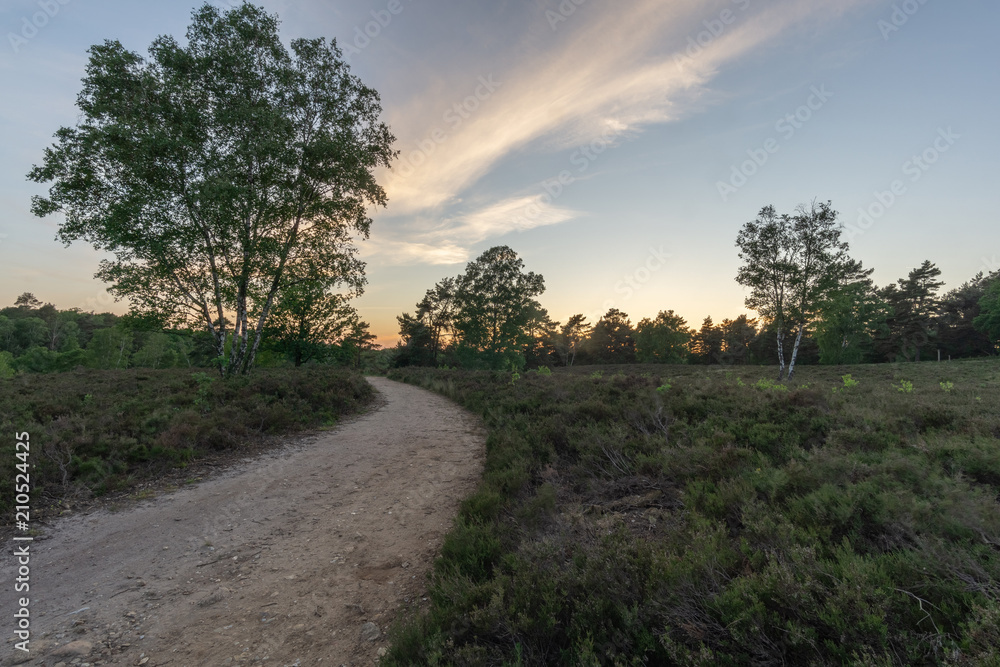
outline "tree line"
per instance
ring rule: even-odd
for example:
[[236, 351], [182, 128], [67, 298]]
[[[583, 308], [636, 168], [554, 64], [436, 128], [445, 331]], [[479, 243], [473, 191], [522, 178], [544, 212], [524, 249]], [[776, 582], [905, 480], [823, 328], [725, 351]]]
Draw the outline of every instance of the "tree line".
[[[148, 321], [128, 315], [86, 312], [78, 308], [60, 310], [50, 303], [43, 303], [30, 293], [23, 293], [11, 307], [0, 309], [0, 378], [10, 377], [19, 372], [40, 373], [68, 371], [78, 367], [105, 369], [145, 368], [212, 368], [218, 365], [216, 343], [210, 332], [196, 328], [149, 328]], [[308, 308], [298, 300], [294, 309], [286, 302], [277, 310], [266, 331], [266, 337], [258, 356], [257, 365], [267, 367], [301, 365], [306, 362], [348, 367], [377, 365], [368, 323], [361, 320], [354, 309], [342, 303], [340, 298], [328, 297], [318, 306], [307, 299]], [[224, 349], [227, 354], [232, 350], [233, 339], [231, 334]], [[331, 310], [325, 309], [332, 303], [338, 304]]]
[[754, 319], [744, 315], [717, 323], [709, 315], [696, 330], [683, 317], [668, 309], [634, 323], [627, 314], [613, 307], [593, 324], [578, 313], [561, 323], [552, 319], [536, 299], [545, 290], [542, 276], [524, 270], [523, 263], [507, 245], [491, 248], [469, 265], [461, 276], [443, 279], [426, 292], [413, 313], [398, 315], [400, 342], [395, 351], [394, 364], [498, 369], [583, 364], [679, 363], [708, 364], [779, 364], [779, 379], [793, 377], [796, 364], [855, 364], [996, 355], [1000, 334], [1000, 272], [979, 273], [961, 285], [941, 295], [940, 269], [928, 259], [895, 282], [879, 288], [871, 279], [872, 271], [851, 257], [831, 202], [814, 202], [782, 215], [769, 205], [741, 229], [735, 242], [743, 262], [735, 279], [750, 290], [745, 305], [758, 313]]

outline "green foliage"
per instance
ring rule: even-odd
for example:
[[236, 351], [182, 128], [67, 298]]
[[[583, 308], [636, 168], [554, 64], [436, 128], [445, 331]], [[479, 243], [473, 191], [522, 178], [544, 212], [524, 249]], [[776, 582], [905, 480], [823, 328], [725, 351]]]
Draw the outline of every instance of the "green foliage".
[[832, 290], [819, 305], [819, 319], [816, 325], [816, 338], [820, 353], [820, 364], [855, 364], [863, 362], [870, 353], [876, 336], [887, 331], [885, 323], [889, 313], [887, 304], [876, 293], [869, 278], [841, 286]]
[[1000, 274], [993, 273], [993, 277], [979, 302], [980, 314], [974, 318], [974, 326], [978, 330], [988, 335], [993, 346], [1000, 345]]
[[[182, 370], [103, 370], [81, 369], [65, 373], [24, 374], [0, 382], [0, 429], [7, 433], [27, 431], [31, 434], [34, 490], [37, 509], [60, 499], [124, 489], [209, 451], [245, 448], [262, 444], [266, 435], [284, 433], [327, 424], [362, 407], [374, 397], [374, 390], [357, 374], [327, 369], [304, 369], [260, 370], [251, 377], [224, 381], [216, 376]], [[13, 484], [13, 440], [0, 444], [0, 483], [9, 486]], [[0, 509], [9, 509], [10, 497], [4, 497]]]
[[121, 327], [96, 330], [87, 348], [89, 366], [100, 369], [123, 369], [128, 367], [132, 356], [133, 334]]
[[33, 348], [47, 346], [49, 334], [49, 327], [43, 319], [36, 317], [25, 317], [13, 321], [12, 341], [8, 349], [17, 356]]
[[561, 328], [556, 345], [557, 352], [564, 366], [571, 366], [575, 363], [577, 355], [587, 340], [591, 336], [593, 327], [587, 322], [587, 318], [582, 314], [573, 314]]
[[415, 317], [405, 313], [397, 317], [403, 342], [396, 355], [396, 363], [401, 366], [414, 365], [437, 366], [439, 354], [447, 347], [449, 336], [453, 338], [455, 319], [459, 305], [457, 297], [457, 285], [459, 279], [446, 277], [425, 293], [424, 298], [418, 303]]
[[14, 357], [9, 351], [0, 351], [0, 380], [4, 379], [8, 379], [14, 376], [15, 370], [13, 364]]
[[587, 353], [594, 362], [606, 364], [616, 364], [633, 363], [635, 359], [635, 332], [627, 315], [623, 312], [615, 308], [611, 308], [594, 326], [589, 337], [586, 342]]
[[[853, 367], [849, 375], [814, 366], [806, 388], [747, 392], [723, 373], [683, 366], [672, 368], [668, 392], [656, 366], [625, 367], [595, 383], [586, 367], [565, 368], [547, 376], [530, 372], [513, 386], [500, 374], [395, 369], [393, 377], [439, 390], [483, 416], [489, 433], [482, 485], [465, 503], [433, 576], [429, 612], [394, 631], [394, 641], [382, 664], [740, 665], [745, 664], [995, 664], [1000, 608], [1000, 446], [1000, 415], [988, 406], [1000, 403], [1000, 369], [995, 361], [951, 363], [952, 392], [899, 393], [899, 365]], [[746, 384], [775, 389], [773, 368], [745, 369]], [[921, 386], [933, 386], [941, 366], [926, 364], [905, 369]], [[853, 400], [840, 400], [831, 389], [849, 388]]]
[[880, 295], [888, 305], [888, 316], [886, 320], [887, 334], [879, 344], [880, 350], [886, 360], [919, 361], [922, 349], [930, 346], [937, 333], [936, 317], [940, 307], [937, 291], [944, 283], [936, 279], [941, 275], [941, 269], [926, 259], [920, 266], [911, 270], [906, 279], [899, 279], [895, 285], [890, 285], [880, 291]]
[[211, 388], [215, 378], [203, 372], [191, 374], [191, 376], [197, 384], [197, 392], [194, 401], [194, 405], [199, 408], [202, 412], [209, 412], [211, 409], [211, 403], [209, 399]]
[[323, 360], [330, 351], [330, 343], [344, 341], [353, 334], [360, 323], [355, 309], [347, 304], [348, 299], [354, 293], [342, 294], [332, 291], [332, 287], [316, 279], [299, 281], [284, 291], [276, 304], [266, 332], [269, 348], [287, 356], [296, 367], [312, 360]]
[[764, 390], [783, 391], [788, 391], [788, 387], [784, 384], [775, 382], [769, 378], [760, 378], [754, 385], [756, 388]]
[[951, 392], [955, 385], [950, 381], [944, 381], [939, 383], [939, 385], [943, 391], [947, 392]]
[[913, 382], [906, 380], [901, 380], [899, 386], [895, 387], [899, 392], [904, 393], [913, 393]]
[[952, 289], [941, 299], [937, 314], [936, 346], [946, 358], [962, 358], [991, 355], [997, 352], [996, 343], [1000, 341], [1000, 337], [992, 337], [987, 330], [977, 329], [975, 321], [990, 310], [990, 300], [987, 295], [992, 285], [1000, 280], [1000, 270], [989, 274], [979, 273], [971, 279]]
[[726, 345], [725, 334], [722, 326], [716, 327], [711, 316], [704, 319], [701, 329], [692, 335], [689, 346], [692, 362], [708, 365], [721, 363]]
[[132, 357], [131, 361], [134, 366], [150, 368], [169, 368], [175, 366], [179, 360], [179, 356], [175, 349], [170, 336], [162, 332], [153, 331], [145, 334], [140, 348]]
[[[73, 309], [60, 311], [52, 304], [42, 304], [30, 294], [20, 296], [14, 307], [2, 309], [0, 316], [0, 353], [10, 354], [5, 373], [16, 372], [45, 373], [65, 371], [81, 366], [94, 366], [119, 360], [110, 350], [109, 340], [117, 335], [110, 328], [122, 335], [126, 331], [120, 326], [120, 318], [110, 313], [95, 314]], [[126, 360], [133, 355], [134, 345], [129, 341], [123, 356]], [[81, 347], [92, 344], [92, 351], [88, 352]], [[174, 363], [179, 359], [172, 357], [169, 363]]]
[[436, 366], [443, 352], [460, 367], [487, 369], [526, 368], [526, 354], [531, 356], [534, 364], [545, 363], [544, 356], [550, 351], [554, 353], [554, 345], [540, 346], [540, 337], [554, 325], [534, 298], [544, 292], [544, 280], [541, 275], [524, 271], [524, 263], [509, 246], [494, 246], [467, 265], [464, 273], [456, 278], [446, 278], [435, 285], [417, 305], [416, 316], [405, 313], [397, 317], [402, 341], [396, 356], [397, 366], [421, 365]]
[[[58, 310], [50, 303], [34, 309], [26, 305], [3, 309], [0, 315], [0, 354], [11, 356], [0, 376], [18, 372], [47, 373], [67, 371], [81, 366], [101, 369], [198, 367], [219, 369], [218, 353], [208, 332], [156, 328], [155, 318], [128, 315], [121, 317], [108, 313], [85, 313], [78, 309]], [[363, 367], [371, 372], [384, 373], [392, 361], [392, 352], [375, 354], [370, 343], [372, 336], [351, 308], [345, 306], [340, 312], [347, 319], [336, 322], [336, 327], [324, 329], [324, 335], [336, 335], [338, 340], [300, 342], [304, 345], [316, 345], [312, 353], [299, 358], [333, 365]], [[257, 355], [257, 363], [264, 367], [278, 367], [295, 361], [294, 346], [275, 333], [271, 343]], [[23, 350], [16, 333], [36, 330], [35, 340], [45, 342]], [[225, 350], [225, 359], [232, 351], [232, 335], [228, 335]], [[46, 323], [44, 333], [38, 326], [39, 321]], [[21, 351], [18, 355], [11, 354], [10, 349]]]
[[33, 346], [26, 351], [14, 361], [13, 367], [16, 371], [23, 372], [45, 373], [55, 371], [59, 353], [49, 351], [46, 347], [38, 346]]
[[645, 318], [638, 323], [634, 336], [637, 361], [641, 363], [663, 363], [676, 364], [685, 362], [689, 356], [688, 345], [694, 333], [687, 327], [686, 319], [670, 311], [660, 311], [655, 319]]

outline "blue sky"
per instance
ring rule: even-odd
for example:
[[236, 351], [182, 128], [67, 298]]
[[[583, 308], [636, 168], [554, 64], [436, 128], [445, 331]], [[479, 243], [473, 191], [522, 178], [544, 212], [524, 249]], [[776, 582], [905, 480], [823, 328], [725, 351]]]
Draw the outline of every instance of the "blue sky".
[[[492, 245], [509, 244], [548, 285], [541, 302], [557, 320], [581, 311], [595, 320], [611, 305], [638, 319], [672, 308], [696, 327], [707, 314], [718, 320], [743, 313], [744, 292], [734, 279], [739, 262], [734, 243], [739, 228], [767, 203], [789, 212], [802, 202], [831, 199], [848, 229], [853, 255], [874, 269], [877, 284], [891, 283], [927, 258], [939, 265], [949, 288], [981, 271], [1000, 268], [997, 172], [1000, 44], [994, 37], [1000, 6], [986, 0], [769, 0], [682, 1], [512, 0], [461, 3], [426, 0], [345, 0], [326, 2], [263, 2], [282, 19], [282, 38], [332, 36], [346, 49], [353, 71], [378, 92], [403, 155], [392, 171], [380, 174], [391, 201], [375, 213], [371, 239], [360, 244], [370, 283], [356, 305], [385, 345], [396, 341], [395, 315], [409, 309], [436, 280], [462, 272], [464, 264]], [[32, 218], [29, 197], [44, 190], [24, 178], [60, 125], [72, 125], [88, 46], [111, 38], [142, 54], [157, 34], [184, 35], [194, 4], [168, 0], [158, 3], [15, 0], [0, 4], [3, 147], [0, 232], [0, 303], [9, 304], [24, 290], [59, 306], [124, 312], [92, 277], [100, 256], [84, 244], [66, 248], [53, 240], [57, 220]]]

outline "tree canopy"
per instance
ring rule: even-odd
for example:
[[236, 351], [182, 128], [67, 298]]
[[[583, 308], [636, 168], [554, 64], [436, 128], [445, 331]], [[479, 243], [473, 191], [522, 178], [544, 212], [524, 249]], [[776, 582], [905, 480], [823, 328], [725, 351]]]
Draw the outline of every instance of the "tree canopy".
[[988, 336], [991, 344], [995, 346], [1000, 344], [1000, 272], [992, 279], [978, 303], [981, 311], [974, 319], [974, 326]]
[[672, 310], [659, 312], [655, 319], [644, 318], [637, 324], [634, 336], [635, 340], [636, 360], [642, 363], [683, 363], [688, 357], [688, 344], [691, 340], [693, 333], [687, 326], [687, 321]]
[[524, 263], [509, 246], [497, 246], [487, 250], [474, 261], [468, 264], [465, 272], [457, 281], [456, 293], [457, 307], [454, 325], [463, 346], [482, 354], [490, 365], [502, 365], [507, 362], [517, 362], [520, 357], [520, 348], [530, 341], [526, 329], [538, 308], [534, 298], [544, 292], [544, 278], [532, 272], [524, 272]]
[[617, 364], [634, 363], [636, 359], [636, 350], [635, 331], [627, 314], [616, 308], [610, 308], [607, 312], [593, 327], [588, 343], [588, 352], [597, 363]]

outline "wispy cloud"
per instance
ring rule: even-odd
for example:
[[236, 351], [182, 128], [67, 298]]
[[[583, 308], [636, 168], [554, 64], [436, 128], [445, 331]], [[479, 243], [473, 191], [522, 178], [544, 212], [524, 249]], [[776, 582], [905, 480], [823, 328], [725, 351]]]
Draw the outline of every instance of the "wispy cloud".
[[557, 224], [576, 217], [578, 213], [569, 209], [558, 207], [549, 202], [541, 194], [509, 198], [494, 204], [489, 205], [452, 220], [439, 233], [448, 237], [464, 240], [473, 243], [514, 231], [523, 231], [538, 227]]
[[448, 243], [441, 245], [392, 238], [376, 237], [364, 243], [362, 247], [362, 256], [366, 258], [377, 256], [389, 261], [393, 265], [423, 264], [440, 265], [450, 265], [464, 263], [468, 258], [468, 252], [466, 248], [453, 243]]
[[[617, 137], [635, 134], [650, 124], [668, 122], [689, 114], [720, 69], [748, 55], [797, 26], [823, 20], [856, 6], [878, 0], [784, 0], [759, 9], [746, 0], [740, 3], [716, 3], [716, 14], [708, 13], [702, 0], [646, 0], [636, 3], [588, 6], [561, 23], [557, 34], [536, 35], [516, 47], [525, 54], [510, 72], [473, 72], [465, 89], [454, 85], [443, 91], [440, 80], [432, 84], [435, 98], [449, 100], [476, 99], [458, 114], [445, 108], [427, 112], [433, 105], [421, 100], [406, 105], [405, 113], [390, 115], [390, 122], [401, 140], [402, 158], [397, 168], [383, 176], [390, 199], [389, 216], [417, 216], [446, 211], [458, 202], [458, 197], [510, 155], [530, 144], [533, 150], [553, 151], [575, 146], [610, 132]], [[459, 255], [458, 248], [520, 228], [513, 218], [516, 211], [524, 209], [523, 197], [506, 197], [499, 203], [485, 203], [481, 209], [452, 220], [444, 229], [422, 230], [411, 247], [430, 247], [427, 254], [414, 250], [414, 259], [435, 262]], [[694, 58], [685, 53], [690, 37], [705, 29], [703, 20], [715, 18], [723, 8], [731, 9], [735, 18], [702, 45]], [[533, 226], [563, 222], [574, 215], [552, 206], [547, 218], [535, 218]], [[485, 95], [482, 81], [496, 82]], [[427, 232], [442, 243], [428, 243]], [[458, 63], [467, 70], [476, 64]]]
[[539, 194], [513, 197], [474, 209], [470, 213], [452, 216], [433, 226], [416, 222], [410, 226], [410, 236], [419, 240], [377, 237], [362, 246], [365, 256], [379, 255], [391, 257], [394, 264], [426, 263], [431, 264], [456, 264], [470, 260], [468, 248], [481, 241], [502, 236], [513, 231], [524, 231], [539, 227], [558, 224], [579, 216], [579, 212], [556, 206]]

